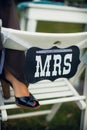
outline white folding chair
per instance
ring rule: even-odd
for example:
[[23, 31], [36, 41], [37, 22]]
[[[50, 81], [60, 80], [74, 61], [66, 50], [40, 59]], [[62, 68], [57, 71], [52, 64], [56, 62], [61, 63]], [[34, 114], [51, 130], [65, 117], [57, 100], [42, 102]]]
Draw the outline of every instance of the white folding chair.
[[[10, 29], [2, 28], [3, 42], [4, 47], [6, 48], [20, 50], [24, 50], [26, 53], [27, 55], [27, 51], [29, 49], [31, 60], [33, 56], [33, 53], [31, 57], [31, 53], [35, 52], [35, 53], [37, 57], [35, 61], [37, 61], [37, 65], [36, 66], [32, 65], [37, 72], [39, 76], [42, 76], [38, 82], [32, 83], [32, 79], [29, 88], [29, 89], [32, 94], [38, 99], [41, 105], [48, 105], [53, 104], [53, 105], [52, 109], [44, 110], [39, 110], [31, 112], [18, 114], [8, 115], [7, 112], [8, 109], [15, 109], [19, 108], [14, 102], [14, 93], [12, 89], [11, 90], [11, 95], [10, 99], [6, 100], [3, 97], [2, 91], [0, 88], [0, 105], [1, 115], [0, 120], [5, 121], [9, 119], [19, 118], [35, 116], [42, 115], [47, 115], [46, 121], [50, 121], [52, 119], [60, 107], [62, 103], [67, 102], [75, 102], [79, 108], [80, 108], [82, 113], [80, 126], [80, 130], [86, 130], [87, 128], [87, 77], [87, 32], [77, 33], [43, 33], [31, 32], [21, 31]], [[71, 55], [73, 56], [72, 52], [74, 51], [74, 55], [77, 59], [78, 56], [77, 51], [78, 50], [82, 52], [79, 57], [80, 59], [80, 64], [79, 64], [75, 75], [71, 78], [66, 78], [68, 77], [63, 75], [66, 73], [69, 73], [71, 69], [75, 68], [76, 64], [76, 59], [72, 58], [75, 62], [73, 66], [71, 64], [72, 60]], [[85, 70], [84, 89], [83, 93], [81, 96], [77, 91], [74, 86], [74, 82], [77, 81], [83, 70]], [[55, 66], [56, 67], [55, 71], [57, 76], [55, 79], [50, 71], [50, 62], [52, 67], [53, 71]], [[41, 68], [42, 61], [41, 57], [43, 56], [44, 58], [44, 54], [46, 59]], [[64, 70], [65, 67], [65, 73], [64, 71], [62, 77], [61, 75], [61, 70]], [[39, 70], [40, 68], [41, 70], [42, 75], [40, 75]], [[48, 78], [46, 76], [46, 72], [49, 72], [49, 74], [47, 73]], [[45, 73], [45, 79], [41, 80], [44, 76]], [[76, 50], [72, 50], [75, 47]], [[56, 56], [57, 60], [54, 60]], [[52, 77], [53, 81], [50, 81]], [[38, 60], [38, 55], [39, 57], [39, 63]], [[54, 64], [53, 60], [54, 61], [56, 62]], [[51, 78], [49, 79], [50, 74]], [[61, 62], [63, 62], [62, 66]], [[56, 55], [55, 57], [53, 56]], [[73, 71], [71, 74], [72, 75]]]
[[64, 5], [61, 5], [57, 2], [53, 2], [55, 3], [44, 1], [46, 2], [22, 2], [18, 4], [18, 9], [20, 12], [20, 24], [21, 30], [26, 30], [31, 32], [35, 32], [37, 28], [37, 25], [38, 21], [43, 21], [54, 22], [58, 22], [71, 23], [84, 24], [85, 26], [83, 30], [87, 30], [87, 9], [85, 8], [80, 8], [72, 7]]

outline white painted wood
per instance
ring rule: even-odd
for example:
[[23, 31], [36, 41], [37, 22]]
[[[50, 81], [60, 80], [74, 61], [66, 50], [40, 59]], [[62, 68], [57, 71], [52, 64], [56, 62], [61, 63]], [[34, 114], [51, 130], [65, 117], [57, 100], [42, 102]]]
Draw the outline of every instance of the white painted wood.
[[50, 114], [49, 112], [46, 118], [47, 121], [50, 122], [56, 114], [57, 112], [60, 108], [62, 104], [62, 103], [58, 104], [54, 104], [51, 109], [51, 110]]
[[[54, 105], [52, 109], [44, 111], [44, 110], [39, 112], [39, 110], [38, 110], [35, 115], [35, 112], [31, 113], [32, 112], [25, 114], [26, 113], [19, 114], [17, 115], [16, 113], [12, 115], [7, 115], [7, 110], [21, 108], [17, 106], [16, 107], [13, 89], [11, 87], [10, 93], [11, 91], [11, 98], [7, 100], [4, 99], [2, 94], [2, 90], [0, 87], [0, 97], [1, 95], [0, 101], [0, 105], [1, 115], [2, 115], [0, 119], [4, 121], [11, 119], [31, 116], [44, 115], [48, 115], [47, 118], [48, 121], [50, 121], [59, 109], [62, 103], [67, 102], [75, 102], [79, 108], [82, 112], [81, 128], [82, 130], [86, 130], [87, 126], [86, 121], [87, 123], [87, 114], [86, 116], [87, 110], [87, 90], [86, 86], [87, 82], [87, 75], [86, 73], [85, 78], [84, 92], [81, 96], [76, 90], [71, 81], [70, 83], [70, 79], [61, 78], [54, 81], [53, 82], [46, 80], [41, 81], [34, 84], [30, 84], [29, 87], [29, 89], [32, 93], [39, 101], [41, 105], [50, 105], [50, 104]], [[49, 48], [54, 46], [53, 42], [54, 43], [56, 41], [61, 41], [61, 44], [55, 46], [62, 48], [67, 47], [74, 45], [78, 46], [81, 52], [85, 49], [86, 51], [87, 45], [87, 32], [77, 33], [69, 33], [65, 34], [55, 33], [57, 34], [49, 33], [42, 33], [21, 31], [10, 29], [8, 29], [2, 28], [2, 34], [4, 38], [3, 43], [4, 47], [9, 48], [17, 49], [26, 51], [26, 50], [28, 46], [30, 47], [37, 46], [37, 47], [49, 49]], [[74, 80], [78, 80], [78, 78], [82, 72], [85, 69], [87, 69], [87, 52], [85, 53], [81, 53], [80, 58], [81, 62], [81, 66], [79, 65], [80, 68], [78, 68], [77, 72], [73, 81], [74, 83]], [[54, 113], [54, 109], [55, 107], [55, 112]], [[4, 103], [8, 103], [7, 105]], [[84, 69], [83, 68], [82, 66], [84, 66]], [[9, 45], [10, 43], [10, 47]], [[17, 44], [17, 48], [16, 46]], [[18, 47], [19, 45], [19, 49]]]
[[78, 23], [87, 24], [87, 9], [81, 8], [72, 7], [66, 6], [61, 6], [54, 4], [56, 5], [48, 4], [41, 4], [37, 3], [39, 4], [31, 3], [32, 2], [28, 3], [25, 5], [24, 6], [25, 8], [20, 11], [21, 13], [21, 21], [23, 21], [23, 24], [20, 24], [22, 30], [23, 29], [25, 28], [25, 30], [29, 31], [33, 32], [31, 31], [36, 31], [37, 23], [39, 21], [47, 21], [62, 22]]
[[82, 112], [81, 121], [80, 130], [83, 130], [81, 129], [86, 130], [87, 128], [87, 57], [85, 61], [86, 63], [86, 67], [85, 78], [84, 89], [83, 93], [86, 97], [86, 102], [85, 100], [86, 104], [86, 109], [83, 111]]
[[61, 48], [65, 48], [69, 46], [75, 45], [79, 47], [81, 49], [82, 49], [87, 47], [87, 32], [71, 33], [38, 33], [34, 32], [22, 31], [10, 29], [2, 28], [2, 33], [4, 36], [3, 46], [6, 48], [14, 49], [19, 50], [27, 50], [28, 48], [36, 46], [44, 49], [48, 49], [56, 45], [54, 44], [56, 41], [60, 41], [60, 44], [56, 44], [57, 47]]

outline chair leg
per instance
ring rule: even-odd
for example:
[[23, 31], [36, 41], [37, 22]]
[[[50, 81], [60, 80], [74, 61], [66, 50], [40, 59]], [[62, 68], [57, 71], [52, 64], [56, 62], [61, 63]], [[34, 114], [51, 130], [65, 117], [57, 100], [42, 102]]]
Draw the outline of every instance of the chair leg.
[[83, 110], [85, 111], [82, 111], [81, 116], [80, 129], [81, 130], [87, 130], [87, 110]]
[[1, 79], [1, 83], [3, 92], [3, 97], [6, 99], [10, 98], [10, 89], [9, 84], [2, 80]]
[[1, 130], [1, 119], [0, 121], [0, 130]]
[[[84, 90], [83, 92], [86, 98], [85, 102], [86, 102], [86, 107], [85, 110], [83, 110], [81, 116], [80, 130], [87, 130], [87, 65], [86, 65], [86, 70], [85, 70], [85, 81], [84, 81]], [[87, 63], [86, 63], [87, 64]]]
[[56, 114], [60, 107], [61, 107], [62, 103], [58, 104], [54, 104], [51, 109], [51, 113], [48, 114], [46, 118], [47, 121], [50, 122]]

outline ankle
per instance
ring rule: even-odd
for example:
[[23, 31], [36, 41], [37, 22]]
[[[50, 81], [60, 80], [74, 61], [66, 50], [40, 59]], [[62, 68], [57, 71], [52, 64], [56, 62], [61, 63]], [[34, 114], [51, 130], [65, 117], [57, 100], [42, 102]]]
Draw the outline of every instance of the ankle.
[[11, 82], [12, 85], [13, 83], [13, 77], [11, 73], [5, 68], [4, 67], [5, 77], [9, 82]]
[[25, 96], [29, 96], [30, 95], [28, 89], [26, 85], [18, 80], [5, 68], [5, 76], [8, 81], [11, 82], [12, 85], [14, 90], [14, 95], [18, 97]]
[[16, 81], [14, 82], [13, 83], [14, 94], [16, 97], [29, 96], [30, 95], [28, 89], [26, 85], [18, 81]]

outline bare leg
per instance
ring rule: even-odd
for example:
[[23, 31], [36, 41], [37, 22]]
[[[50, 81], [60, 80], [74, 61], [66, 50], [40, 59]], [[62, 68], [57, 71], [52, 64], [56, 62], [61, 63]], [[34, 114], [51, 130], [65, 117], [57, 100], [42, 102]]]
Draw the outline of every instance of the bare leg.
[[27, 86], [23, 83], [18, 80], [5, 68], [5, 75], [7, 80], [10, 81], [12, 85], [14, 90], [14, 94], [16, 97], [29, 96], [29, 92]]

